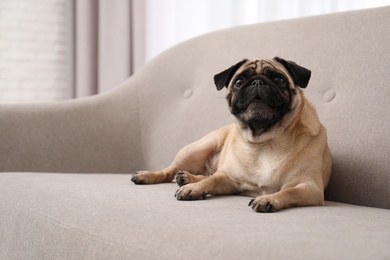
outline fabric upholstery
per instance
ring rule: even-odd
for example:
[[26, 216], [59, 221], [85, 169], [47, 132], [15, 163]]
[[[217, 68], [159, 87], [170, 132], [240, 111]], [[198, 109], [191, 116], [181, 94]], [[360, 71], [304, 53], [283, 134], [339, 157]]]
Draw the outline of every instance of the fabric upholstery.
[[[0, 259], [260, 259], [264, 258], [313, 259], [390, 259], [390, 186], [389, 163], [390, 146], [388, 113], [390, 48], [390, 7], [373, 9], [239, 27], [212, 33], [190, 40], [167, 51], [146, 65], [137, 73], [112, 91], [89, 98], [48, 104], [0, 105]], [[317, 108], [321, 120], [328, 132], [328, 139], [334, 162], [330, 184], [326, 192], [327, 206], [288, 209], [274, 214], [255, 214], [247, 205], [250, 198], [237, 196], [211, 197], [204, 201], [190, 202], [177, 201], [173, 196], [177, 187], [175, 183], [147, 186], [136, 186], [130, 182], [130, 173], [140, 169], [155, 170], [167, 166], [181, 147], [215, 129], [234, 121], [227, 108], [224, 89], [218, 92], [213, 84], [213, 76], [243, 58], [265, 57], [270, 58], [275, 56], [292, 60], [312, 71], [312, 79], [304, 92]]]
[[177, 201], [173, 196], [177, 187], [175, 183], [150, 186], [131, 186], [129, 176], [123, 174], [13, 173], [0, 173], [1, 191], [0, 210], [0, 259], [270, 259], [384, 259], [390, 256], [388, 247], [390, 240], [390, 212], [386, 210], [329, 202], [323, 207], [309, 207], [285, 210], [275, 214], [254, 213], [248, 206], [249, 197], [229, 196], [210, 198], [200, 201]]
[[138, 137], [140, 129], [139, 122], [139, 110], [137, 106], [137, 95], [131, 95], [131, 91], [125, 95], [100, 95], [96, 97], [56, 103], [23, 105], [0, 105], [0, 131], [3, 136], [0, 140], [0, 171], [34, 171], [57, 172], [130, 172], [142, 167], [142, 159], [140, 155], [141, 145]]

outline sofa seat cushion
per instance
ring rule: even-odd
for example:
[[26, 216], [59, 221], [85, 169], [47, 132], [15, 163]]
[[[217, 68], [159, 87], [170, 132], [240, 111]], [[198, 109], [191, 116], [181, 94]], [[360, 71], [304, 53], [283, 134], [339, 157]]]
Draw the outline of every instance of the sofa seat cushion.
[[0, 173], [0, 259], [251, 259], [270, 258], [293, 259], [385, 259], [390, 257], [390, 210], [371, 208], [331, 202], [327, 202], [325, 207], [310, 207], [294, 208], [271, 214], [254, 213], [247, 205], [251, 198], [239, 196], [210, 197], [203, 201], [178, 201], [173, 197], [177, 187], [175, 183], [161, 184], [149, 186], [135, 186], [130, 181], [130, 175], [120, 174], [14, 173]]

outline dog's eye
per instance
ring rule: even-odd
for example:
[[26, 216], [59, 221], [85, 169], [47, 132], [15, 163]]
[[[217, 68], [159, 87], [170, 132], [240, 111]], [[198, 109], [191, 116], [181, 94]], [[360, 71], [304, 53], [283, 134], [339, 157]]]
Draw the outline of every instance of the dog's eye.
[[244, 81], [242, 78], [240, 78], [236, 80], [234, 86], [234, 87], [239, 88], [243, 85]]
[[282, 78], [278, 77], [274, 79], [274, 82], [278, 85], [284, 85], [285, 84], [285, 80]]

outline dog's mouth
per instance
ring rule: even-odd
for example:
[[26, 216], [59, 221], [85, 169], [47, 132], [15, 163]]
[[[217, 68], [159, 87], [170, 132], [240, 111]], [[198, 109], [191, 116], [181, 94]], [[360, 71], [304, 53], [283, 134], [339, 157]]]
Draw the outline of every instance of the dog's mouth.
[[264, 93], [248, 93], [247, 91], [246, 95], [243, 95], [236, 98], [236, 100], [233, 105], [233, 109], [234, 113], [232, 113], [237, 115], [242, 113], [251, 111], [252, 115], [254, 112], [255, 114], [260, 113], [264, 113], [265, 110], [272, 110], [277, 108], [279, 104], [277, 101], [276, 103], [268, 96], [264, 95]]
[[258, 95], [256, 95], [252, 100], [251, 102], [259, 102], [263, 101], [262, 98]]
[[243, 107], [245, 108], [246, 107], [244, 110], [251, 108], [255, 108], [262, 107], [263, 109], [267, 107], [270, 109], [276, 109], [280, 107], [280, 103], [279, 102], [275, 102], [272, 100], [263, 97], [259, 95], [257, 95], [250, 99], [249, 99]]
[[242, 110], [252, 109], [255, 109], [261, 107], [270, 107], [268, 103], [265, 100], [259, 96], [255, 96], [255, 97], [249, 100], [244, 107], [246, 107]]
[[249, 88], [240, 95], [239, 99], [241, 100], [243, 107], [247, 107], [253, 105], [251, 104], [255, 104], [269, 107], [271, 109], [276, 109], [282, 107], [285, 102], [285, 100], [283, 100], [282, 96], [277, 89], [273, 87], [268, 85], [263, 85], [265, 86], [259, 87]]
[[264, 98], [262, 98], [258, 95], [257, 95], [249, 102], [252, 103], [267, 103], [262, 99]]

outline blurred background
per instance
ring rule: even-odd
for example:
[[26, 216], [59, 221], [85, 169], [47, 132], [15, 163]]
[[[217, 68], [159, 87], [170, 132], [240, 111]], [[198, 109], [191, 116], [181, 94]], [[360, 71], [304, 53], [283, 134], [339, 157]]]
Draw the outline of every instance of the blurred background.
[[176, 0], [0, 0], [0, 103], [22, 103], [55, 101], [89, 96], [106, 91], [122, 82], [138, 70], [148, 61], [169, 47], [196, 36], [213, 31], [241, 25], [352, 10], [390, 5], [390, 0]]

